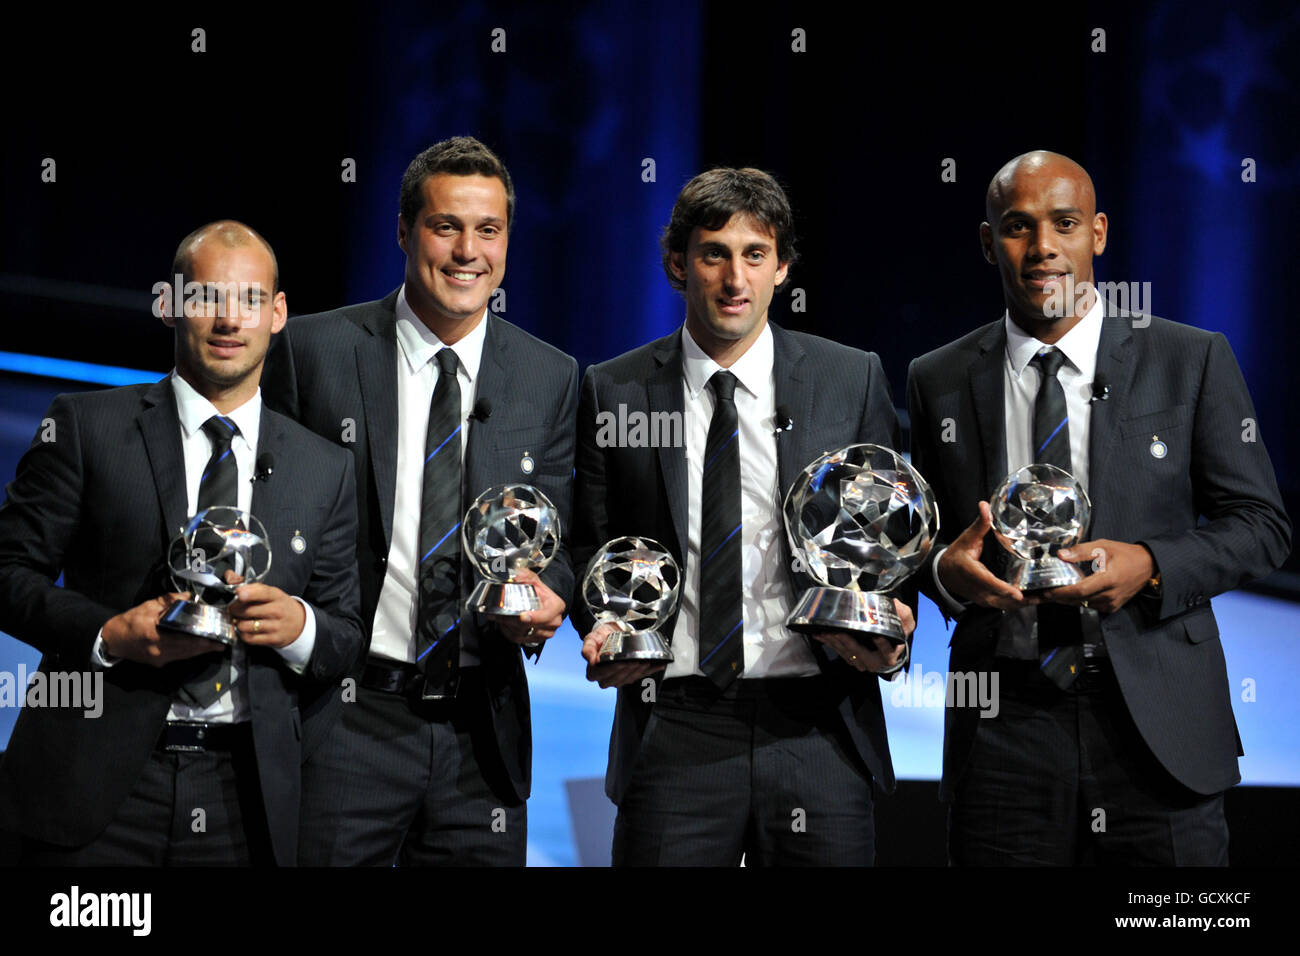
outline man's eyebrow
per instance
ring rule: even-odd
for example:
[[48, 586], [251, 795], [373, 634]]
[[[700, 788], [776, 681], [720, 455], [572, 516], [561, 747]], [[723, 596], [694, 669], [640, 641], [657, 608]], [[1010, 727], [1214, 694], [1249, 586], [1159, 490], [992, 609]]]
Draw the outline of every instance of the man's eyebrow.
[[[1062, 207], [1050, 210], [1049, 216], [1054, 217], [1065, 215], [1083, 216], [1083, 211], [1076, 207]], [[1016, 209], [1009, 209], [1004, 212], [999, 219], [999, 223], [1015, 217], [1030, 219], [1035, 218], [1024, 210]]]
[[[453, 213], [433, 211], [426, 215], [425, 220], [434, 219], [443, 220], [451, 222], [460, 223], [464, 221], [462, 217]], [[488, 215], [477, 220], [478, 224], [502, 224], [506, 221], [501, 217], [493, 215]]]

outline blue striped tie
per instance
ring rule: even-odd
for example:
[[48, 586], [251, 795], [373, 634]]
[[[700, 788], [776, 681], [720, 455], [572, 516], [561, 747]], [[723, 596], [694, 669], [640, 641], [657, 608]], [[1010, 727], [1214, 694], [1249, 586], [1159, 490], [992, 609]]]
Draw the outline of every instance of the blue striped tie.
[[743, 670], [743, 617], [742, 592], [740, 459], [737, 410], [733, 399], [738, 379], [729, 371], [718, 370], [709, 381], [715, 396], [715, 405], [706, 442], [702, 482], [699, 599], [700, 670], [721, 688], [727, 687]]

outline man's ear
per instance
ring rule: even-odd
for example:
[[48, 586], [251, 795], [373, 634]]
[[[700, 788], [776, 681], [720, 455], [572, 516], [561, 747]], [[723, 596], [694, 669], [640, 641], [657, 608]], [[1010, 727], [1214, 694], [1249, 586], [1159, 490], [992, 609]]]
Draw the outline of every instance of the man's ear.
[[155, 290], [158, 294], [155, 311], [165, 326], [169, 328], [175, 328], [176, 320], [172, 307], [173, 301], [173, 288], [171, 283], [162, 282], [155, 284]]
[[996, 265], [997, 261], [995, 252], [993, 246], [993, 231], [991, 225], [987, 222], [982, 222], [979, 228], [981, 248], [985, 259], [991, 264]]
[[779, 288], [785, 283], [790, 266], [790, 262], [781, 262], [775, 277], [774, 287]]
[[684, 260], [684, 254], [679, 252], [669, 252], [669, 263], [670, 269], [675, 277], [684, 282], [686, 278], [686, 272]]
[[1094, 239], [1094, 245], [1093, 256], [1100, 256], [1104, 251], [1106, 244], [1108, 232], [1108, 220], [1106, 214], [1102, 212], [1098, 212], [1094, 217], [1093, 225]]
[[405, 254], [407, 251], [406, 242], [408, 234], [408, 228], [403, 216], [399, 212], [398, 223], [397, 237], [399, 246]]
[[283, 329], [287, 321], [287, 302], [285, 294], [282, 290], [281, 292], [276, 293], [273, 303], [273, 320], [271, 328], [272, 334], [277, 334]]

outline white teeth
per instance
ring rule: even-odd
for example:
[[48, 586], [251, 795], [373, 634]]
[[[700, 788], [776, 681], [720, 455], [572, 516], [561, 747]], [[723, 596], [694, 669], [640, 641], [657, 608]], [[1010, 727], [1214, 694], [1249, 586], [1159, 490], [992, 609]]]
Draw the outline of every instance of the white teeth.
[[468, 272], [455, 272], [451, 273], [454, 278], [465, 281], [471, 281], [475, 279], [477, 275], [476, 273]]

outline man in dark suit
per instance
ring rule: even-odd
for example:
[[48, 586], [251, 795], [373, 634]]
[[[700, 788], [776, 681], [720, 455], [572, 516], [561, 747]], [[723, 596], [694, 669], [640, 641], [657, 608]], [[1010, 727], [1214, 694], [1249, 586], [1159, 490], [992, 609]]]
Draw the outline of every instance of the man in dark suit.
[[[1006, 316], [912, 362], [909, 378], [913, 463], [930, 479], [948, 530], [966, 528], [923, 569], [922, 585], [958, 623], [950, 645], [953, 675], [997, 675], [1000, 703], [995, 716], [950, 699], [946, 717], [942, 795], [950, 801], [949, 857], [957, 864], [1070, 864], [1078, 862], [1226, 865], [1227, 839], [1222, 793], [1238, 781], [1240, 745], [1211, 597], [1277, 568], [1289, 549], [1290, 528], [1265, 448], [1254, 436], [1254, 407], [1225, 337], [1115, 307], [1093, 289], [1092, 259], [1106, 247], [1107, 224], [1086, 171], [1065, 156], [1034, 151], [1012, 160], [992, 179], [981, 233], [985, 257], [1000, 269]], [[1007, 554], [990, 533], [989, 495], [1005, 475], [1037, 460], [1066, 468], [1085, 486], [1093, 507], [1089, 539], [1060, 554], [1093, 572], [1076, 584], [1038, 592], [1023, 591], [1001, 580]]]
[[524, 864], [531, 769], [531, 725], [521, 646], [536, 652], [561, 624], [574, 579], [564, 546], [539, 577], [527, 571], [517, 579], [535, 584], [541, 607], [518, 618], [487, 618], [463, 609], [473, 583], [458, 527], [471, 501], [488, 488], [512, 482], [534, 485], [550, 498], [568, 528], [577, 388], [577, 362], [488, 311], [505, 271], [508, 232], [514, 221], [514, 192], [507, 169], [487, 147], [470, 137], [438, 142], [413, 159], [403, 179], [397, 239], [407, 258], [404, 284], [385, 299], [292, 320], [268, 360], [268, 402], [354, 453], [357, 468], [361, 601], [368, 655], [352, 681], [320, 700], [308, 715], [302, 863], [321, 865]]
[[[360, 647], [354, 560], [354, 482], [350, 457], [285, 417], [263, 408], [258, 384], [271, 336], [285, 324], [286, 306], [271, 249], [259, 235], [239, 223], [219, 221], [194, 232], [180, 244], [174, 267], [196, 299], [177, 310], [183, 288], [162, 295], [163, 319], [176, 330], [175, 371], [160, 383], [57, 396], [0, 507], [0, 628], [43, 651], [40, 671], [50, 686], [64, 674], [78, 675], [103, 690], [97, 713], [61, 706], [25, 706], [0, 767], [0, 828], [22, 833], [25, 862], [58, 865], [295, 864], [300, 793], [300, 688], [334, 681], [350, 667]], [[219, 503], [249, 511], [265, 525], [273, 558], [266, 578], [240, 587], [230, 610], [239, 634], [233, 648], [156, 627], [173, 589], [163, 568], [170, 542], [193, 513]]]
[[[823, 633], [812, 641], [785, 628], [785, 620], [807, 580], [795, 574], [781, 516], [783, 498], [803, 468], [827, 451], [863, 441], [896, 447], [898, 428], [888, 385], [877, 356], [768, 323], [768, 306], [795, 258], [792, 218], [786, 195], [770, 175], [755, 169], [714, 169], [691, 180], [678, 197], [663, 242], [663, 269], [688, 306], [683, 329], [587, 370], [580, 402], [574, 556], [580, 570], [601, 545], [625, 534], [652, 538], [669, 549], [683, 571], [682, 605], [662, 632], [671, 635], [674, 658], [660, 684], [650, 677], [661, 665], [596, 662], [611, 625], [595, 626], [578, 590], [572, 611], [592, 679], [619, 689], [605, 789], [619, 807], [613, 851], [615, 865], [738, 864], [869, 864], [874, 860], [873, 783], [887, 792], [894, 786], [876, 673], [897, 672], [907, 651], [878, 637], [863, 644], [845, 633]], [[606, 415], [671, 423], [654, 443], [610, 441], [599, 425]], [[912, 610], [895, 600], [910, 635]]]

